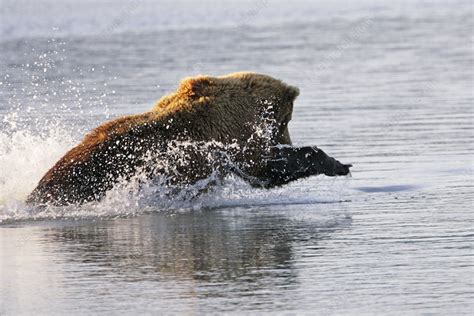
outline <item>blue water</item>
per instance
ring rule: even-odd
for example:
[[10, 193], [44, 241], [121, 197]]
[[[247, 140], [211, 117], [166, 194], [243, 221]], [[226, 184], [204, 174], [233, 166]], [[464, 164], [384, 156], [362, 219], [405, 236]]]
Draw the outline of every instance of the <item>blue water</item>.
[[[24, 1], [0, 0], [0, 314], [78, 314], [121, 313], [196, 314], [206, 313], [361, 314], [474, 314], [473, 274], [473, 142], [473, 5], [471, 1], [329, 1], [229, 1], [85, 1]], [[82, 138], [85, 133], [108, 118], [147, 111], [164, 94], [174, 91], [183, 77], [201, 74], [219, 75], [246, 69], [272, 75], [300, 88], [289, 130], [296, 145], [316, 145], [341, 161], [354, 164], [351, 177], [336, 178], [314, 177], [274, 190], [254, 190], [235, 177], [194, 200], [161, 199], [159, 188], [135, 196], [116, 189], [104, 201], [79, 207], [36, 209], [22, 202], [53, 163]]]

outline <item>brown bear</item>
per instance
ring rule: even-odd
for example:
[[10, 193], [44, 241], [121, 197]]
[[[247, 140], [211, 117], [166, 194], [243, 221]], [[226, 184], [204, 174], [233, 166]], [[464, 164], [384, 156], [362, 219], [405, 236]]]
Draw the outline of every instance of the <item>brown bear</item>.
[[118, 181], [126, 181], [138, 173], [145, 174], [147, 178], [165, 177], [167, 185], [174, 185], [183, 188], [216, 173], [219, 179], [230, 173], [237, 174], [253, 186], [267, 188], [281, 185], [294, 180], [318, 174], [331, 176], [348, 174], [350, 165], [345, 165], [330, 157], [316, 147], [292, 147], [287, 125], [291, 118], [294, 100], [300, 94], [298, 89], [266, 75], [251, 73], [236, 73], [220, 77], [201, 76], [184, 79], [175, 93], [162, 97], [150, 112], [118, 118], [105, 123], [95, 129], [78, 145], [72, 149], [47, 172], [27, 199], [28, 203], [62, 205], [100, 200]]

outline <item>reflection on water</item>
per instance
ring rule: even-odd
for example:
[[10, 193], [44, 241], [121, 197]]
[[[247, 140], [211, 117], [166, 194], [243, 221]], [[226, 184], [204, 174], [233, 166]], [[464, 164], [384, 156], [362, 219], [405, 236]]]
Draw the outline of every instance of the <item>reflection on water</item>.
[[133, 219], [119, 220], [109, 225], [91, 225], [67, 227], [47, 234], [46, 237], [53, 242], [63, 243], [60, 248], [72, 254], [68, 259], [78, 263], [92, 263], [105, 267], [118, 276], [122, 275], [128, 279], [149, 280], [159, 279], [161, 274], [168, 274], [184, 279], [189, 278], [214, 282], [238, 279], [257, 282], [266, 275], [250, 275], [249, 272], [262, 267], [269, 267], [280, 269], [281, 273], [273, 273], [276, 281], [290, 284], [294, 281], [291, 263], [293, 253], [291, 245], [292, 239], [297, 237], [293, 223], [283, 217], [272, 216], [247, 218], [239, 218], [232, 221], [222, 216], [218, 216], [212, 211], [172, 215], [148, 215]]
[[[40, 267], [45, 271], [37, 271], [39, 279], [47, 277], [51, 270], [56, 271], [53, 283], [60, 283], [65, 292], [79, 287], [87, 291], [77, 296], [78, 302], [65, 304], [64, 298], [53, 291], [47, 286], [37, 296], [46, 296], [45, 301], [55, 301], [61, 305], [60, 311], [80, 311], [82, 302], [117, 300], [114, 295], [125, 296], [138, 284], [145, 284], [141, 291], [148, 289], [158, 295], [167, 289], [172, 290], [163, 296], [171, 300], [186, 298], [203, 298], [229, 301], [230, 305], [214, 306], [214, 309], [228, 310], [245, 301], [249, 310], [264, 310], [275, 305], [275, 297], [288, 308], [293, 305], [291, 297], [284, 294], [299, 287], [298, 270], [295, 266], [295, 247], [306, 247], [306, 255], [319, 256], [320, 240], [328, 240], [336, 231], [350, 228], [351, 219], [335, 207], [335, 214], [309, 214], [295, 210], [293, 215], [284, 215], [283, 208], [262, 207], [257, 209], [239, 208], [163, 214], [157, 213], [113, 220], [48, 222], [28, 223], [22, 225], [25, 241], [20, 247], [34, 248], [38, 257], [47, 258]], [[23, 289], [18, 288], [30, 283], [19, 284], [8, 276], [3, 276], [2, 281], [9, 285], [7, 298], [19, 297], [33, 304], [31, 298], [23, 297]], [[169, 307], [169, 311], [193, 311], [192, 301], [185, 300], [179, 306]], [[4, 244], [2, 256], [14, 256], [19, 251], [17, 245], [10, 247]], [[26, 305], [5, 309], [11, 313], [31, 311]], [[11, 229], [0, 230], [2, 240], [8, 240]], [[99, 290], [106, 284], [114, 284], [121, 289]], [[86, 292], [97, 291], [97, 297]], [[165, 310], [162, 305], [158, 310]]]

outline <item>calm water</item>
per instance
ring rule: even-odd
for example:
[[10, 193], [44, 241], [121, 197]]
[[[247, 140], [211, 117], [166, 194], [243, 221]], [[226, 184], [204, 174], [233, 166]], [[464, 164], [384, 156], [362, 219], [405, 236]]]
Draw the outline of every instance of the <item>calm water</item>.
[[[148, 1], [24, 1], [0, 0], [0, 314], [31, 314], [141, 312], [200, 314], [222, 312], [307, 314], [474, 314], [473, 143], [473, 5], [471, 1], [394, 1], [390, 3], [335, 1], [285, 3], [281, 1], [232, 1], [228, 3], [168, 1], [158, 4]], [[22, 202], [46, 170], [88, 131], [105, 119], [148, 110], [159, 97], [174, 90], [182, 77], [201, 73], [219, 75], [246, 69], [269, 74], [301, 88], [289, 132], [297, 145], [317, 145], [344, 162], [354, 164], [351, 178], [314, 177], [273, 191], [255, 190], [235, 178], [194, 201], [163, 200], [143, 193], [136, 197], [114, 191], [102, 202], [76, 208], [33, 209]]]

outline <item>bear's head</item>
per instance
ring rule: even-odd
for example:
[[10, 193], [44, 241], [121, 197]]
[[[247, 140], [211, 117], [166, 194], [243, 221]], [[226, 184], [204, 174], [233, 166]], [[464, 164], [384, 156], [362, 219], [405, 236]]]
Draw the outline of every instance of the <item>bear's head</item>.
[[240, 72], [231, 74], [220, 78], [224, 80], [228, 78], [240, 80], [244, 86], [247, 93], [251, 94], [257, 113], [260, 113], [260, 117], [269, 117], [275, 121], [276, 132], [274, 141], [278, 144], [291, 144], [291, 140], [288, 129], [288, 124], [292, 117], [293, 105], [294, 101], [299, 94], [299, 89], [295, 87], [288, 85], [280, 80], [265, 75], [248, 72]]
[[277, 144], [291, 144], [288, 128], [288, 124], [291, 119], [294, 99], [300, 94], [298, 88], [290, 86], [279, 80], [266, 75], [247, 72], [240, 72], [219, 77], [201, 76], [185, 78], [176, 92], [161, 98], [153, 110], [160, 113], [175, 113], [180, 111], [198, 113], [200, 118], [209, 117], [214, 125], [224, 124], [230, 121], [241, 130], [241, 124], [256, 123], [260, 120], [270, 120], [274, 126], [273, 142]]

